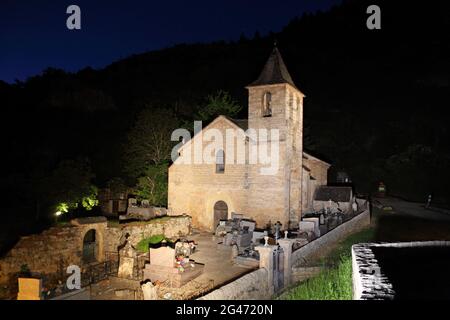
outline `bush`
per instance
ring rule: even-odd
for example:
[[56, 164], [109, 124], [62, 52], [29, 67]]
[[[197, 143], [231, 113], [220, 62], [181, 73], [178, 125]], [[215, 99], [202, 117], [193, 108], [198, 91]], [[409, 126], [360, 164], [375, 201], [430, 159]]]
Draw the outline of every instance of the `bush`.
[[137, 245], [137, 250], [141, 252], [146, 252], [148, 251], [150, 246], [153, 245], [161, 243], [164, 240], [168, 241], [167, 240], [164, 236], [165, 235], [153, 235], [155, 236], [150, 236], [152, 237], [142, 239]]

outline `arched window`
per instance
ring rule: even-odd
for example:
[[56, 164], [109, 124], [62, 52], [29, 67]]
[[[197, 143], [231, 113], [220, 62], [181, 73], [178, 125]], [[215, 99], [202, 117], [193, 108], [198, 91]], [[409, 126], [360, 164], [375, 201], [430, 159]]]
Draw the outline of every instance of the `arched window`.
[[271, 93], [269, 92], [265, 92], [263, 96], [262, 107], [262, 113], [263, 117], [271, 117], [272, 115], [271, 97]]
[[224, 173], [225, 169], [225, 154], [223, 150], [221, 149], [217, 151], [216, 156], [216, 173]]

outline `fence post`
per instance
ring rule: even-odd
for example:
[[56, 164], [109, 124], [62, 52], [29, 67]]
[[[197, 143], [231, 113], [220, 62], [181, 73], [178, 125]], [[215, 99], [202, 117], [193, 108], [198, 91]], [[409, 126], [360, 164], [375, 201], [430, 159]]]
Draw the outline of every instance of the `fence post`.
[[269, 294], [271, 297], [274, 293], [274, 289], [273, 268], [273, 256], [274, 252], [277, 247], [278, 246], [272, 245], [263, 245], [255, 247], [255, 250], [259, 252], [259, 268], [265, 268], [267, 271], [268, 276], [267, 281]]
[[293, 243], [296, 241], [293, 239], [280, 239], [279, 238], [278, 243], [283, 250], [284, 254], [284, 285], [285, 287], [289, 286], [291, 282], [292, 266], [292, 249]]

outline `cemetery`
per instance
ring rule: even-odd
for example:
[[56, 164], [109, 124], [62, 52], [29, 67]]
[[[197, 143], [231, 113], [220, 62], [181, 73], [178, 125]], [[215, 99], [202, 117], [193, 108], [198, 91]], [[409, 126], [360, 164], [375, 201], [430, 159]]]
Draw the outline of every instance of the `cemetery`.
[[[211, 296], [215, 290], [223, 290], [221, 286], [232, 281], [245, 283], [244, 287], [249, 288], [246, 279], [261, 281], [261, 276], [268, 284], [255, 291], [255, 296], [268, 298], [289, 284], [295, 277], [291, 274], [306, 259], [318, 251], [325, 251], [337, 238], [334, 234], [352, 232], [354, 228], [345, 226], [359, 215], [364, 216], [362, 225], [367, 224], [368, 207], [366, 200], [354, 198], [354, 209], [344, 211], [329, 206], [317, 212], [305, 214], [296, 228], [287, 229], [278, 221], [261, 227], [254, 221], [243, 214], [232, 213], [230, 219], [219, 220], [214, 234], [191, 228], [190, 216], [166, 216], [149, 218], [142, 214], [117, 225], [109, 225], [105, 217], [80, 218], [71, 221], [70, 226], [54, 227], [39, 234], [23, 238], [0, 262], [1, 282], [15, 293], [17, 299], [111, 299], [115, 300], [170, 299], [191, 299]], [[66, 283], [69, 276], [64, 268], [70, 265], [81, 266], [81, 290], [68, 290]], [[40, 254], [33, 250], [37, 242], [43, 244]], [[135, 206], [132, 199], [128, 207], [146, 209], [150, 207]], [[28, 267], [28, 273], [20, 269], [24, 264]], [[271, 270], [268, 277], [266, 270]]]

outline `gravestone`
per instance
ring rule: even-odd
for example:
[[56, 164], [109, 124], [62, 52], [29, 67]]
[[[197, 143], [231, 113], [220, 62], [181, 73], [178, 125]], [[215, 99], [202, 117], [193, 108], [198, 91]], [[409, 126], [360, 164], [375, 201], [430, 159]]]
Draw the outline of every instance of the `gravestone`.
[[204, 265], [199, 264], [186, 258], [177, 262], [180, 264], [175, 263], [175, 250], [169, 247], [162, 247], [157, 249], [150, 249], [150, 263], [145, 264], [144, 275], [144, 280], [164, 282], [171, 287], [180, 287], [201, 274], [203, 271]]
[[244, 227], [248, 227], [248, 231], [253, 232], [255, 230], [256, 224], [254, 221], [242, 220], [240, 222], [240, 226], [243, 230]]
[[175, 259], [175, 250], [169, 247], [159, 247], [161, 248], [154, 249], [150, 248], [150, 263], [151, 265], [168, 267], [174, 267]]
[[253, 231], [252, 236], [252, 242], [255, 243], [259, 243], [261, 239], [268, 235], [267, 231]]
[[134, 273], [134, 269], [136, 261], [136, 251], [135, 249], [128, 240], [127, 240], [124, 246], [119, 252], [119, 262], [118, 277], [130, 279], [133, 278]]
[[314, 217], [312, 218], [303, 218], [303, 221], [309, 222], [313, 222], [314, 224], [314, 229], [313, 231], [316, 236], [316, 237], [320, 237], [320, 219], [318, 217]]
[[30, 278], [19, 278], [18, 281], [19, 290], [17, 300], [41, 300], [42, 284], [42, 279]]
[[315, 232], [315, 223], [311, 221], [300, 221], [299, 224], [299, 233], [306, 232]]

